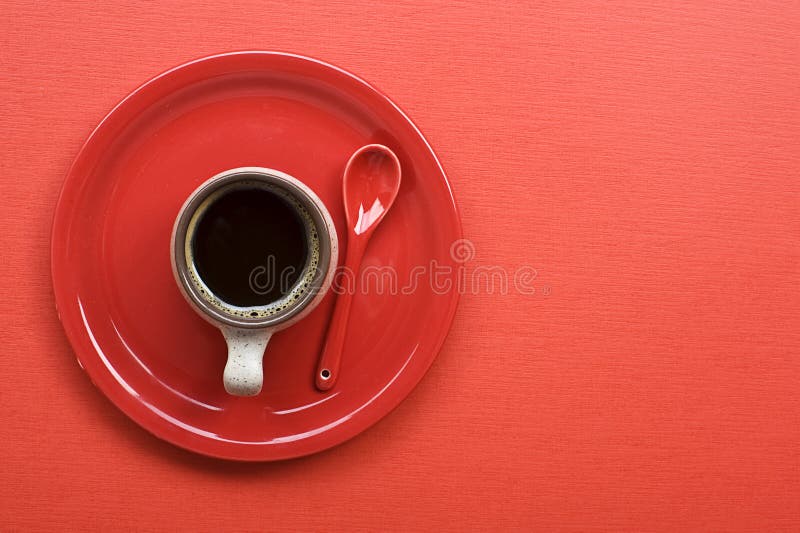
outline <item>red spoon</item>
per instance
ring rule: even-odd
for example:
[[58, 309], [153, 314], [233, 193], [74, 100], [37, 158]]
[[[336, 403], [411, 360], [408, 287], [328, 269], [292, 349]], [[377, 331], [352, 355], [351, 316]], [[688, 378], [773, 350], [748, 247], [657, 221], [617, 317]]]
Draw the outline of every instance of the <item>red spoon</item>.
[[[399, 161], [394, 152], [385, 146], [377, 144], [362, 146], [352, 155], [345, 168], [343, 180], [343, 196], [348, 229], [348, 238], [345, 264], [346, 272], [353, 273], [357, 285], [359, 269], [366, 246], [373, 232], [395, 201], [401, 181], [401, 170]], [[334, 311], [328, 329], [327, 338], [319, 363], [316, 376], [316, 387], [323, 391], [329, 390], [337, 380], [352, 299], [356, 289], [355, 285], [338, 296]]]

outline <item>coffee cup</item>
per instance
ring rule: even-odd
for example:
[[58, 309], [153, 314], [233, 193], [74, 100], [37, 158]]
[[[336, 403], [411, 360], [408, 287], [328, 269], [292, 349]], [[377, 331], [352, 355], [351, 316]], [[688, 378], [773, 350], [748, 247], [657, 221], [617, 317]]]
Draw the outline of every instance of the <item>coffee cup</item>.
[[319, 197], [303, 183], [286, 173], [261, 167], [243, 167], [225, 171], [208, 179], [191, 194], [180, 209], [173, 228], [171, 243], [171, 257], [173, 272], [180, 291], [191, 306], [202, 317], [220, 329], [227, 343], [228, 353], [223, 379], [225, 390], [235, 396], [252, 396], [260, 393], [263, 383], [262, 359], [269, 339], [276, 332], [294, 324], [309, 314], [319, 303], [330, 286], [338, 258], [338, 240], [332, 219]]

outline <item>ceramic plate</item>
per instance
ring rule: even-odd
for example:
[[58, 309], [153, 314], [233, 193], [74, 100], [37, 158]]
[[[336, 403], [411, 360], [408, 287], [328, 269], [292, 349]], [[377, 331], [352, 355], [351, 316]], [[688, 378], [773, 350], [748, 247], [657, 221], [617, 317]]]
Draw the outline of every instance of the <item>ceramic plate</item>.
[[[360, 433], [394, 409], [423, 377], [445, 339], [459, 297], [454, 284], [457, 264], [449, 251], [461, 234], [459, 217], [445, 173], [423, 135], [397, 106], [366, 82], [334, 66], [305, 57], [271, 52], [241, 52], [206, 57], [165, 72], [134, 91], [104, 119], [87, 141], [70, 169], [57, 207], [52, 238], [52, 273], [59, 316], [79, 361], [95, 385], [128, 416], [160, 438], [202, 454], [240, 460], [274, 460], [306, 455], [334, 446]], [[362, 267], [364, 287], [355, 294], [339, 381], [327, 394], [314, 388], [314, 371], [336, 295], [329, 294], [307, 319], [273, 337], [264, 356], [264, 391], [253, 399], [229, 396], [221, 380], [227, 349], [219, 331], [196, 314], [182, 298], [171, 273], [169, 247], [171, 227], [184, 200], [202, 182], [225, 169], [258, 165], [287, 172], [310, 186], [328, 206], [344, 249], [346, 236], [340, 184], [344, 165], [354, 150], [367, 143], [383, 143], [399, 154], [404, 179], [395, 205], [370, 241]], [[363, 275], [370, 267], [375, 275]]]

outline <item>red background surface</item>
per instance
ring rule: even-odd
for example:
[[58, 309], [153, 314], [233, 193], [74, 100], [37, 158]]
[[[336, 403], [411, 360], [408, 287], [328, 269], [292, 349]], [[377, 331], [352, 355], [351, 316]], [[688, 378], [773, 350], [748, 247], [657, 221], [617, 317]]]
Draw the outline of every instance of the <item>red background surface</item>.
[[[205, 2], [141, 7], [108, 2], [4, 3], [0, 27], [0, 136], [2, 272], [0, 479], [1, 529], [136, 527], [152, 529], [332, 529], [800, 530], [800, 250], [800, 111], [800, 10], [796, 3], [616, 3], [362, 2]], [[97, 392], [78, 367], [55, 314], [49, 272], [49, 226], [63, 177], [86, 136], [115, 103], [150, 76], [194, 57], [235, 49], [280, 49], [320, 57], [364, 77], [388, 94], [415, 119], [438, 153], [451, 178], [462, 212], [465, 235], [474, 242], [477, 255], [471, 266], [536, 267], [536, 294], [465, 294], [445, 347], [421, 385], [393, 414], [354, 440], [317, 456], [276, 464], [246, 465], [203, 458], [162, 443], [131, 422]]]

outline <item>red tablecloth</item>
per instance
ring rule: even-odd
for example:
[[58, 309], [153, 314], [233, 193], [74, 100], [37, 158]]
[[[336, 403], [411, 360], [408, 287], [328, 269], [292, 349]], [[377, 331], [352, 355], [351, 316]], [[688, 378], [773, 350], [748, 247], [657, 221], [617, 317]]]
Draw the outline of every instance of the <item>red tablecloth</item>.
[[[571, 530], [800, 530], [800, 211], [800, 10], [796, 4], [604, 2], [166, 2], [157, 6], [104, 2], [5, 2], [0, 21], [0, 133], [2, 272], [2, 423], [0, 434], [0, 529], [142, 528], [152, 530], [284, 529]], [[55, 314], [49, 271], [49, 232], [55, 203], [67, 168], [91, 129], [116, 102], [150, 76], [193, 57], [236, 49], [280, 49], [319, 57], [359, 74], [383, 90], [413, 117], [437, 151], [451, 179], [476, 256], [468, 267], [535, 268], [534, 294], [481, 287], [464, 295], [449, 338], [429, 374], [399, 409], [360, 437], [323, 454], [279, 464], [243, 465], [202, 458], [160, 442], [130, 421], [97, 392], [78, 367]]]

